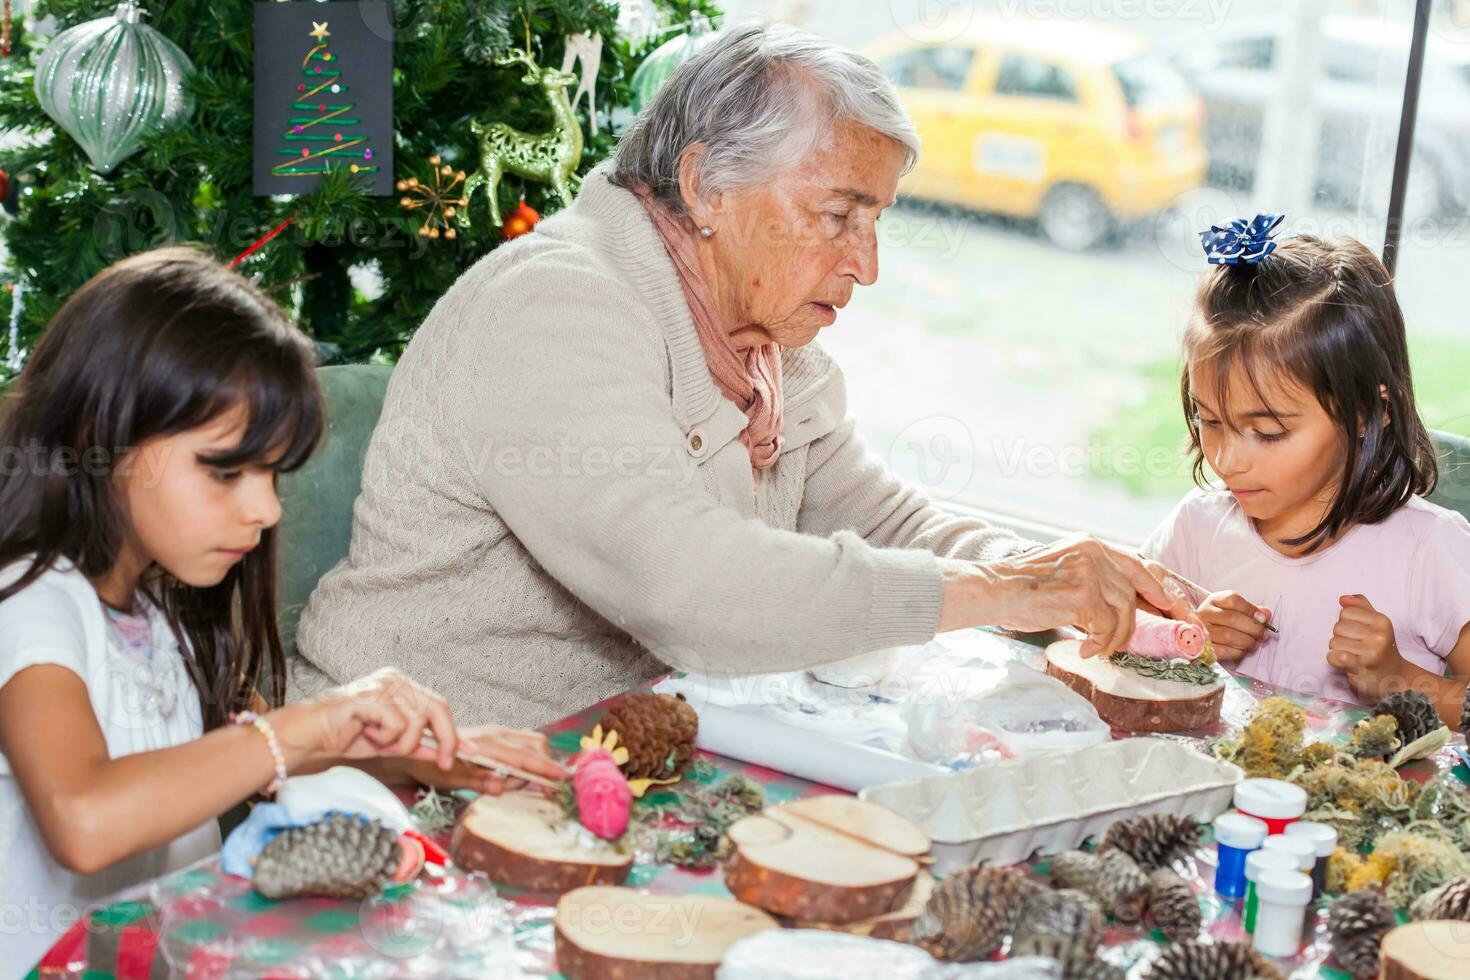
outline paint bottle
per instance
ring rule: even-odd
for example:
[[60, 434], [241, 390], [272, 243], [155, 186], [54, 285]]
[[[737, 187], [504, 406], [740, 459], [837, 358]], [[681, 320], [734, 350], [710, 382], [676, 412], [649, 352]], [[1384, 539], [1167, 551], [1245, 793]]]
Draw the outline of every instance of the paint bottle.
[[1326, 824], [1310, 821], [1297, 821], [1287, 827], [1285, 833], [1287, 837], [1305, 840], [1313, 844], [1316, 859], [1310, 874], [1313, 881], [1313, 899], [1320, 898], [1324, 891], [1326, 871], [1328, 860], [1337, 847], [1338, 835], [1336, 829]]
[[1301, 818], [1307, 807], [1307, 794], [1302, 788], [1286, 781], [1263, 778], [1245, 779], [1237, 785], [1234, 791], [1234, 804], [1237, 810], [1246, 815], [1255, 817], [1266, 823], [1270, 834], [1281, 834], [1289, 824]]
[[1310, 840], [1284, 834], [1275, 834], [1267, 837], [1262, 846], [1264, 850], [1285, 854], [1295, 860], [1297, 869], [1310, 876], [1317, 859], [1317, 846]]
[[1250, 853], [1246, 859], [1245, 873], [1248, 884], [1243, 913], [1243, 927], [1248, 934], [1255, 931], [1258, 912], [1258, 897], [1256, 889], [1256, 883], [1260, 876], [1268, 871], [1299, 871], [1298, 864], [1294, 857], [1277, 852], [1261, 849]]
[[1261, 874], [1255, 885], [1259, 906], [1256, 929], [1253, 934], [1253, 947], [1263, 954], [1274, 957], [1292, 957], [1300, 950], [1306, 909], [1311, 903], [1312, 883], [1309, 876], [1298, 871], [1267, 870]]
[[1215, 876], [1215, 888], [1218, 893], [1229, 899], [1239, 899], [1245, 896], [1248, 884], [1245, 875], [1245, 863], [1249, 854], [1259, 849], [1268, 835], [1267, 825], [1257, 818], [1236, 812], [1227, 812], [1217, 817], [1213, 824], [1217, 850], [1217, 868]]

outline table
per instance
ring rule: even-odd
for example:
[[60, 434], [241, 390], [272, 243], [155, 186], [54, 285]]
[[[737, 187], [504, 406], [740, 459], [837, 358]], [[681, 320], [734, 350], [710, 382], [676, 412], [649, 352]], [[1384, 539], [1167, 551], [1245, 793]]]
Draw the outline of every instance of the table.
[[[186, 961], [189, 980], [213, 980], [229, 976], [292, 978], [316, 975], [297, 967], [305, 957], [316, 957], [316, 968], [336, 977], [408, 977], [445, 975], [435, 956], [456, 957], [465, 973], [480, 976], [555, 976], [550, 897], [492, 888], [477, 877], [454, 872], [442, 881], [392, 888], [381, 898], [361, 903], [319, 899], [272, 902], [255, 894], [247, 882], [222, 876], [213, 861], [154, 883], [97, 912], [67, 933], [29, 976], [99, 980], [139, 980], [167, 976], [169, 960]], [[768, 803], [843, 791], [701, 751], [709, 765], [701, 777], [707, 783], [739, 773], [762, 785]], [[1186, 877], [1199, 894], [1207, 935], [1224, 941], [1245, 939], [1237, 909], [1212, 892], [1212, 847], [1204, 846], [1196, 854]], [[728, 895], [718, 870], [699, 872], [639, 861], [627, 884], [659, 893]], [[1312, 736], [1342, 740], [1365, 711], [1290, 694], [1286, 695], [1307, 709]], [[1346, 974], [1326, 966], [1325, 910], [1319, 912], [1298, 957], [1281, 964], [1294, 977], [1347, 978]], [[1107, 935], [1108, 957], [1126, 965], [1144, 960], [1164, 937], [1145, 928], [1114, 926]], [[572, 754], [614, 697], [545, 728], [554, 748]], [[1232, 723], [1255, 699], [1281, 692], [1239, 677], [1228, 693], [1225, 716]], [[1405, 775], [1423, 781], [1456, 763], [1449, 752], [1404, 768]], [[647, 804], [673, 801], [682, 790], [677, 786], [652, 789]], [[1036, 663], [1040, 647], [1018, 647], [1018, 658]], [[1199, 743], [1198, 736], [1164, 736]]]

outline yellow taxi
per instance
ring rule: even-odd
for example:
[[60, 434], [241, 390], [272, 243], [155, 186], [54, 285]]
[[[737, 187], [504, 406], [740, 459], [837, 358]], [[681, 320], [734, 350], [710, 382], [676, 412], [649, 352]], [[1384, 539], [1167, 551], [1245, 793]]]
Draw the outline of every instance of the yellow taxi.
[[1060, 247], [1079, 251], [1100, 243], [1115, 227], [1159, 212], [1180, 194], [1203, 184], [1207, 168], [1203, 102], [1167, 62], [1150, 54], [1144, 37], [1093, 22], [974, 16], [958, 28], [946, 23], [903, 30], [864, 49], [896, 85], [924, 143], [921, 159], [900, 189], [908, 195], [1036, 221], [1047, 238]]

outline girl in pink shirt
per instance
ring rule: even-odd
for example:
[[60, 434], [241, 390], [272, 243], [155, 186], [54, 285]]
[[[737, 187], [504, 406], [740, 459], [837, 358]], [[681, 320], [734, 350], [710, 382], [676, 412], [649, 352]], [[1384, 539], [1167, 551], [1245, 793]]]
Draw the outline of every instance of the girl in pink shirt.
[[[1142, 553], [1213, 591], [1199, 608], [1221, 662], [1277, 687], [1358, 703], [1370, 703], [1393, 690], [1414, 686], [1433, 699], [1445, 721], [1458, 727], [1470, 672], [1470, 522], [1424, 499], [1438, 480], [1434, 448], [1415, 407], [1403, 318], [1387, 272], [1376, 256], [1357, 241], [1297, 236], [1276, 243], [1269, 238], [1280, 217], [1262, 216], [1201, 235], [1214, 267], [1202, 283], [1184, 341], [1183, 406], [1189, 424], [1197, 488], [1180, 503], [1146, 543]], [[1207, 483], [1206, 464], [1223, 487]]]

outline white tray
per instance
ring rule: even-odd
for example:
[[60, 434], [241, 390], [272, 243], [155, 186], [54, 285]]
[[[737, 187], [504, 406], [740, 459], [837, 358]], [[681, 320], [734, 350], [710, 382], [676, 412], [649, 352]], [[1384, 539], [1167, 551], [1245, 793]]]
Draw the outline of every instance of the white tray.
[[1166, 813], [1207, 822], [1230, 807], [1234, 785], [1244, 777], [1240, 767], [1207, 756], [1180, 743], [1159, 738], [1141, 737], [1022, 758], [993, 766], [869, 787], [859, 797], [887, 807], [917, 823], [933, 839], [936, 869], [943, 872], [978, 862], [1010, 864], [1022, 861], [1034, 853], [1053, 853], [1072, 848], [1103, 832], [1116, 819], [1142, 813]]

